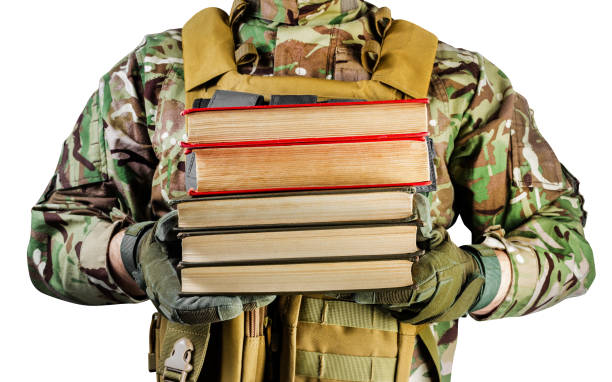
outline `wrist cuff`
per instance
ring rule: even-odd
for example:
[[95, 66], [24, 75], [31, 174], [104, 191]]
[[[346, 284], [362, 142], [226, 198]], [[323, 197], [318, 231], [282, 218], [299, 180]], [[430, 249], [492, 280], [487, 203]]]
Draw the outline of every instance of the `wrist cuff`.
[[480, 270], [485, 279], [485, 281], [479, 297], [476, 303], [470, 310], [470, 312], [477, 311], [487, 306], [493, 301], [499, 290], [501, 283], [501, 267], [495, 251], [486, 245], [478, 244], [464, 246], [460, 247], [470, 253], [476, 260], [479, 265]]
[[124, 237], [122, 239], [120, 247], [121, 258], [126, 270], [134, 280], [138, 281], [138, 276], [139, 270], [137, 254], [138, 246], [141, 237], [156, 223], [148, 221], [150, 222], [144, 222], [133, 224], [126, 229]]

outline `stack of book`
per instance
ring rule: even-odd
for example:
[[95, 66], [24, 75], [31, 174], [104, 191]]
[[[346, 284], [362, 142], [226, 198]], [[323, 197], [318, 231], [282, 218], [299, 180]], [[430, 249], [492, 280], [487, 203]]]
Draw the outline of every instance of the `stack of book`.
[[182, 252], [180, 269], [183, 294], [264, 294], [367, 290], [410, 286], [412, 261], [419, 250], [416, 243], [418, 225], [412, 207], [413, 192], [432, 183], [431, 145], [427, 139], [427, 100], [406, 100], [379, 102], [347, 102], [238, 107], [202, 107], [184, 111], [187, 119], [186, 166], [186, 184], [191, 198], [177, 202]]

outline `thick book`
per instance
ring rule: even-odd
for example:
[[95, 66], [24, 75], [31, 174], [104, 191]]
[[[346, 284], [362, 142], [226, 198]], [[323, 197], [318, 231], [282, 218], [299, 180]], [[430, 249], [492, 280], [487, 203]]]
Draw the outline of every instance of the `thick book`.
[[187, 136], [187, 144], [217, 145], [230, 142], [272, 142], [281, 140], [300, 141], [312, 139], [335, 139], [341, 137], [379, 136], [406, 134], [421, 134], [427, 132], [427, 99], [365, 102], [320, 103], [297, 105], [279, 105], [190, 109], [183, 112], [186, 118]]
[[356, 224], [379, 222], [400, 222], [413, 220], [413, 188], [371, 188], [352, 190], [334, 190], [256, 194], [225, 195], [186, 199], [175, 202], [178, 212], [178, 227], [183, 230], [204, 229], [223, 229], [241, 227], [260, 227]]
[[345, 189], [379, 187], [426, 186], [432, 183], [430, 165], [429, 147], [424, 135], [419, 137], [396, 137], [330, 142], [291, 143], [240, 147], [222, 147], [194, 149], [187, 157], [185, 181], [191, 195], [199, 195], [302, 190]]
[[417, 223], [405, 223], [403, 224], [376, 224], [360, 226], [300, 227], [269, 229], [254, 229], [190, 232], [181, 232], [182, 244], [182, 261], [184, 265], [195, 264], [203, 265], [276, 264], [321, 262], [330, 261], [352, 261], [397, 258], [419, 252], [416, 242], [417, 234]]
[[411, 271], [412, 261], [405, 259], [394, 260], [290, 264], [247, 265], [239, 266], [209, 266], [189, 267], [181, 269], [182, 293], [188, 295], [278, 294], [289, 293], [312, 293], [332, 291], [352, 291], [395, 288], [410, 286], [412, 282]]

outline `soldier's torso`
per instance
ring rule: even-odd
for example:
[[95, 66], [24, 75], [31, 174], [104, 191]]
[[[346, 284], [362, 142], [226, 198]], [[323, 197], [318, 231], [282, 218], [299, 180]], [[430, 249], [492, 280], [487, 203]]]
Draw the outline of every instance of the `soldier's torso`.
[[[297, 25], [272, 28], [260, 18], [252, 18], [236, 30], [242, 41], [254, 42], [259, 52], [258, 65], [254, 68], [250, 63], [237, 67], [241, 75], [269, 76], [299, 76], [337, 81], [338, 76], [346, 81], [368, 81], [371, 77], [371, 68], [364, 67], [357, 54], [363, 44], [341, 44], [356, 37], [363, 42], [376, 40], [370, 28], [365, 26], [367, 19], [358, 17], [343, 24], [338, 24], [332, 29], [320, 26], [312, 27]], [[168, 211], [170, 200], [186, 197], [184, 177], [185, 163], [184, 153], [179, 143], [185, 139], [185, 120], [181, 113], [186, 107], [185, 80], [182, 31], [178, 29], [148, 36], [144, 43], [141, 60], [145, 78], [143, 89], [150, 138], [158, 163], [154, 173], [150, 202], [153, 213], [159, 217]], [[470, 54], [441, 43], [437, 47], [436, 57], [427, 94], [429, 101], [429, 130], [436, 152], [435, 167], [437, 178], [437, 191], [429, 193], [434, 224], [446, 227], [452, 225], [455, 215], [453, 208], [455, 192], [448, 173], [447, 164], [454, 148], [453, 144], [461, 124], [461, 116], [453, 113], [454, 109], [466, 108], [467, 104], [461, 105], [461, 94], [455, 93], [471, 80], [470, 76], [461, 74], [472, 65], [478, 65]], [[450, 371], [456, 340], [456, 323], [447, 322], [431, 325], [444, 366]], [[421, 374], [422, 380], [428, 379], [424, 376], [431, 371], [425, 364], [426, 357], [420, 356], [418, 347], [412, 367], [414, 375]], [[294, 94], [313, 93], [296, 88]], [[260, 12], [273, 12], [262, 8]], [[257, 93], [257, 89], [250, 88], [251, 92]], [[350, 93], [344, 98], [354, 98]]]

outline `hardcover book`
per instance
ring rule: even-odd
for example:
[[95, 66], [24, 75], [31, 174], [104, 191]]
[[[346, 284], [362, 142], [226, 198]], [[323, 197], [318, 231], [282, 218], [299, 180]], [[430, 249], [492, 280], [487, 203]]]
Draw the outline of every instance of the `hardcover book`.
[[405, 134], [421, 134], [427, 132], [427, 99], [390, 101], [321, 103], [295, 105], [278, 105], [239, 107], [228, 107], [196, 108], [185, 111], [187, 131], [187, 144], [213, 145], [235, 142], [270, 142], [286, 140], [298, 141], [312, 139], [335, 139], [345, 137], [379, 136]]
[[179, 228], [184, 230], [252, 227], [325, 225], [344, 224], [360, 224], [378, 222], [398, 223], [413, 220], [413, 188], [371, 188], [369, 189], [312, 191], [212, 196], [188, 199], [176, 202], [179, 220]]

